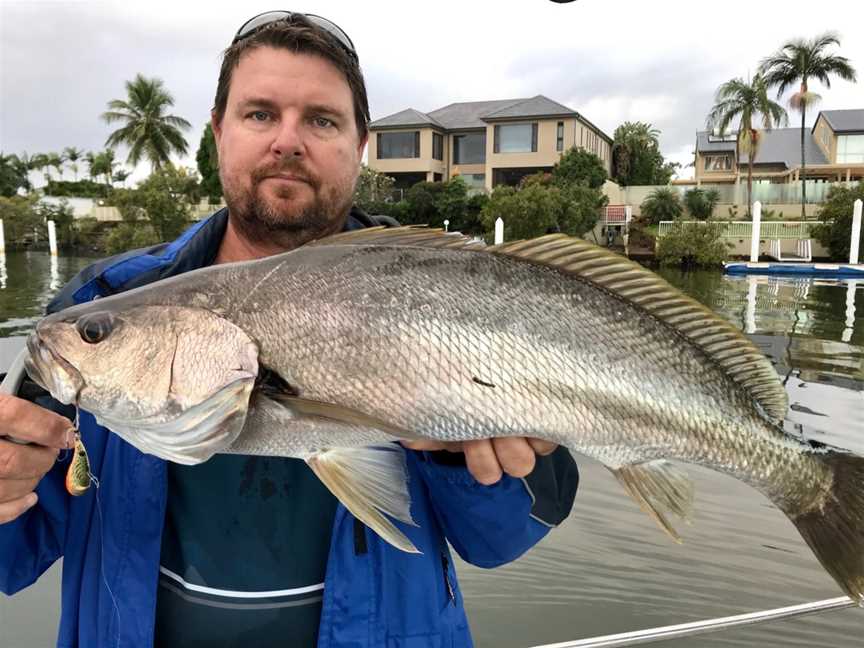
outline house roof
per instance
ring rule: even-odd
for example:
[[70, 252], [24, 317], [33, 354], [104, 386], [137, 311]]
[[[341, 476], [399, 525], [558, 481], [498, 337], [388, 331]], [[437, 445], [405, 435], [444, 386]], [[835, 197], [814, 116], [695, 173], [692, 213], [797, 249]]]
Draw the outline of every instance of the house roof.
[[[788, 169], [799, 167], [801, 158], [800, 147], [800, 138], [801, 130], [797, 128], [783, 128], [762, 131], [762, 138], [754, 164], [783, 164]], [[805, 136], [805, 162], [809, 165], [817, 165], [829, 163], [822, 150], [816, 143], [811, 133], [807, 132]], [[708, 132], [698, 132], [697, 137], [697, 151], [706, 152], [735, 151], [735, 142], [708, 142]], [[748, 160], [748, 154], [741, 154], [739, 158], [740, 164], [746, 164]]]
[[425, 114], [410, 108], [370, 123], [370, 129], [379, 129], [436, 125], [449, 131], [460, 130], [484, 129], [489, 121], [527, 118], [550, 117], [576, 117], [590, 126], [609, 142], [613, 140], [581, 115], [570, 108], [541, 95], [535, 97], [498, 100], [453, 103]]
[[485, 128], [486, 124], [483, 118], [487, 115], [526, 101], [526, 99], [508, 99], [501, 100], [454, 103], [430, 112], [430, 116], [437, 120], [450, 130], [480, 128]]
[[409, 108], [392, 115], [377, 120], [370, 123], [368, 127], [380, 129], [424, 126], [435, 126], [443, 128], [442, 124], [426, 114], [411, 108]]
[[[820, 116], [824, 117], [835, 133], [854, 132], [864, 132], [864, 109], [845, 109], [843, 110], [826, 110], [820, 112]], [[815, 121], [813, 127], [815, 130]], [[816, 121], [818, 123], [818, 115]]]

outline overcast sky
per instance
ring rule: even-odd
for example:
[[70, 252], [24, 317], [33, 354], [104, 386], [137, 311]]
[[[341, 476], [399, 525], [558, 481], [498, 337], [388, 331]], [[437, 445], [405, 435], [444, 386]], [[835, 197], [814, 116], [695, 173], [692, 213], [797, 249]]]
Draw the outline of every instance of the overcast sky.
[[[409, 107], [428, 112], [453, 102], [526, 97], [543, 94], [576, 110], [611, 136], [617, 126], [625, 120], [650, 122], [661, 131], [661, 147], [666, 157], [683, 164], [691, 163], [696, 130], [702, 129], [716, 89], [723, 81], [753, 72], [760, 61], [789, 39], [835, 30], [841, 35], [841, 52], [859, 71], [859, 85], [838, 81], [830, 89], [811, 87], [823, 96], [820, 109], [864, 108], [864, 1], [836, 0], [829, 4], [788, 0], [782, 3], [753, 0], [578, 0], [564, 5], [545, 0], [380, 0], [320, 0], [292, 7], [328, 17], [341, 26], [355, 42], [367, 83], [373, 120]], [[213, 98], [221, 53], [241, 23], [259, 12], [280, 8], [273, 0], [240, 2], [163, 0], [65, 0], [0, 0], [0, 151], [8, 153], [60, 151], [67, 146], [100, 151], [110, 130], [99, 118], [110, 99], [125, 98], [124, 82], [138, 74], [161, 78], [175, 99], [174, 113], [191, 121], [189, 157], [177, 161], [191, 166]], [[142, 177], [150, 167], [142, 165], [133, 177]], [[800, 123], [800, 116], [790, 114], [793, 125]]]

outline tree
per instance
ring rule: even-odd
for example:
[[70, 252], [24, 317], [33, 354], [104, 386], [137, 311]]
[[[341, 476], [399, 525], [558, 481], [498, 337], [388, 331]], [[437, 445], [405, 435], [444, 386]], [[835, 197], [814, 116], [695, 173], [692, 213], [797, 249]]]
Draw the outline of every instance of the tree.
[[126, 222], [135, 223], [148, 220], [160, 241], [170, 240], [179, 236], [188, 224], [192, 205], [197, 201], [197, 179], [185, 170], [169, 163], [155, 171], [134, 190], [120, 189], [113, 192], [112, 199]]
[[78, 167], [77, 163], [85, 153], [83, 151], [74, 147], [66, 147], [63, 151], [63, 158], [69, 162], [74, 175], [74, 179], [77, 183]]
[[355, 203], [363, 209], [373, 209], [381, 203], [389, 201], [395, 180], [391, 177], [368, 166], [363, 164], [360, 172], [355, 190]]
[[144, 156], [149, 160], [153, 171], [170, 162], [170, 155], [173, 151], [183, 156], [187, 153], [188, 145], [181, 131], [191, 129], [191, 124], [183, 118], [175, 115], [164, 114], [166, 110], [175, 103], [172, 95], [165, 89], [161, 80], [157, 78], [148, 79], [138, 73], [133, 81], [126, 81], [127, 100], [114, 99], [108, 103], [109, 111], [103, 113], [102, 118], [106, 123], [123, 122], [124, 126], [110, 134], [105, 145], [110, 148], [120, 145], [125, 145], [129, 147], [127, 162], [134, 167]]
[[684, 202], [690, 215], [699, 220], [708, 220], [711, 216], [716, 205], [719, 201], [719, 193], [715, 190], [704, 190], [700, 188], [693, 188], [686, 192], [684, 198]]
[[720, 266], [726, 258], [730, 245], [723, 240], [721, 228], [710, 223], [681, 223], [669, 233], [658, 240], [657, 245], [656, 256], [662, 265], [673, 265], [685, 268]]
[[801, 112], [801, 132], [800, 136], [801, 158], [801, 219], [806, 220], [805, 206], [806, 198], [805, 123], [807, 108], [817, 102], [820, 98], [818, 94], [809, 91], [809, 81], [814, 78], [830, 89], [831, 77], [835, 76], [848, 81], [856, 82], [856, 72], [846, 57], [827, 53], [826, 50], [832, 45], [840, 46], [839, 36], [832, 32], [827, 32], [810, 40], [796, 39], [787, 42], [774, 54], [766, 58], [760, 63], [759, 70], [768, 86], [777, 86], [777, 97], [783, 96], [784, 90], [800, 82], [799, 91], [793, 94], [789, 101], [790, 107]]
[[30, 159], [31, 170], [42, 171], [46, 185], [50, 180], [50, 174], [46, 170], [50, 165], [48, 154], [40, 153], [33, 155]]
[[659, 147], [659, 131], [650, 124], [641, 122], [625, 122], [614, 131], [612, 154], [613, 180], [622, 186], [639, 185], [664, 185], [668, 183], [677, 165], [665, 162]]
[[10, 197], [16, 196], [21, 188], [29, 190], [31, 186], [28, 178], [29, 168], [28, 164], [19, 157], [13, 154], [9, 155], [4, 155], [0, 152], [0, 196]]
[[211, 125], [208, 121], [205, 127], [196, 156], [197, 167], [201, 178], [200, 186], [203, 193], [208, 197], [210, 204], [217, 204], [223, 195], [220, 177], [219, 177], [218, 154]]
[[678, 193], [670, 188], [661, 187], [655, 190], [642, 202], [640, 207], [642, 220], [652, 225], [657, 225], [664, 220], [669, 221], [679, 219], [683, 213], [684, 208]]
[[35, 208], [39, 197], [32, 194], [26, 197], [15, 195], [8, 197], [0, 197], [0, 219], [4, 221], [5, 240], [7, 245], [11, 248], [17, 247], [32, 237], [34, 230], [39, 231], [41, 237], [45, 236], [45, 223]]
[[[864, 184], [860, 184], [856, 187], [835, 186], [830, 189], [825, 201], [820, 207], [818, 217], [823, 222], [812, 230], [813, 236], [829, 249], [832, 259], [841, 262], [848, 262], [850, 250], [852, 218], [855, 199], [864, 200]], [[864, 228], [862, 228], [858, 249], [864, 251]]]
[[716, 94], [715, 103], [707, 119], [708, 130], [716, 129], [722, 135], [734, 119], [739, 118], [736, 159], [740, 159], [740, 152], [746, 152], [748, 157], [747, 196], [747, 213], [749, 217], [752, 203], [752, 181], [753, 165], [758, 152], [761, 134], [755, 127], [754, 123], [761, 114], [763, 129], [770, 130], [775, 124], [784, 125], [788, 122], [786, 111], [778, 104], [768, 98], [768, 87], [763, 77], [758, 73], [749, 84], [740, 78], [731, 79], [720, 86]]
[[603, 163], [598, 156], [590, 152], [573, 147], [563, 154], [554, 167], [552, 173], [552, 179], [555, 184], [571, 183], [582, 184], [594, 189], [599, 189], [609, 177]]
[[46, 158], [47, 166], [55, 169], [58, 173], [58, 179], [62, 179], [63, 158], [60, 154], [53, 152], [46, 154]]

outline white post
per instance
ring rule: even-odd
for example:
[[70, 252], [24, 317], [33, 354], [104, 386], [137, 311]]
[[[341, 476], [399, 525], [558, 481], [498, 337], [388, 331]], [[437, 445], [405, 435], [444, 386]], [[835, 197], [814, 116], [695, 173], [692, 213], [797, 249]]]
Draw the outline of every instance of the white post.
[[56, 226], [54, 220], [48, 220], [47, 223], [49, 243], [49, 249], [52, 256], [57, 256]]
[[498, 245], [499, 244], [503, 243], [504, 237], [504, 226], [503, 219], [500, 217], [495, 220], [494, 240], [494, 244]]
[[445, 232], [448, 232], [449, 230], [449, 219], [446, 219], [443, 221]]
[[3, 219], [0, 219], [0, 254], [5, 253], [5, 241], [4, 234]]
[[760, 245], [761, 211], [761, 201], [757, 201], [753, 203], [752, 216], [752, 232], [751, 243], [750, 262], [754, 263], [758, 262]]
[[859, 256], [859, 242], [861, 233], [862, 217], [862, 199], [857, 199], [854, 203], [853, 212], [852, 229], [850, 245], [850, 264], [857, 264]]

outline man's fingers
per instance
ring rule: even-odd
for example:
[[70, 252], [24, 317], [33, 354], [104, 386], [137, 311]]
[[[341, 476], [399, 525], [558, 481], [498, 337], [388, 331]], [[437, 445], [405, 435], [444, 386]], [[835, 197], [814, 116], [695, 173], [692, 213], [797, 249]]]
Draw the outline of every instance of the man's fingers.
[[33, 445], [21, 445], [0, 439], [0, 480], [10, 479], [15, 480], [41, 478], [53, 465], [57, 458], [59, 452], [57, 449]]
[[464, 441], [463, 446], [467, 468], [477, 481], [485, 485], [490, 485], [499, 481], [503, 474], [502, 468], [498, 460], [491, 439], [482, 439], [484, 440]]
[[538, 455], [543, 456], [549, 455], [557, 449], [558, 444], [540, 439], [534, 438], [526, 438], [528, 443]]
[[4, 480], [0, 481], [0, 503], [10, 502], [22, 497], [31, 492], [34, 491], [40, 480], [39, 478], [34, 479], [20, 479]]
[[30, 493], [26, 495], [10, 502], [0, 503], [0, 524], [4, 524], [13, 520], [20, 516], [35, 504], [39, 500], [35, 493]]
[[0, 394], [0, 436], [10, 436], [51, 448], [63, 449], [72, 447], [72, 442], [74, 438], [74, 429], [69, 420], [57, 414], [23, 399], [5, 394]]
[[504, 437], [492, 439], [492, 444], [498, 460], [503, 471], [516, 478], [526, 477], [533, 469], [535, 464], [535, 451], [525, 438], [519, 437]]

